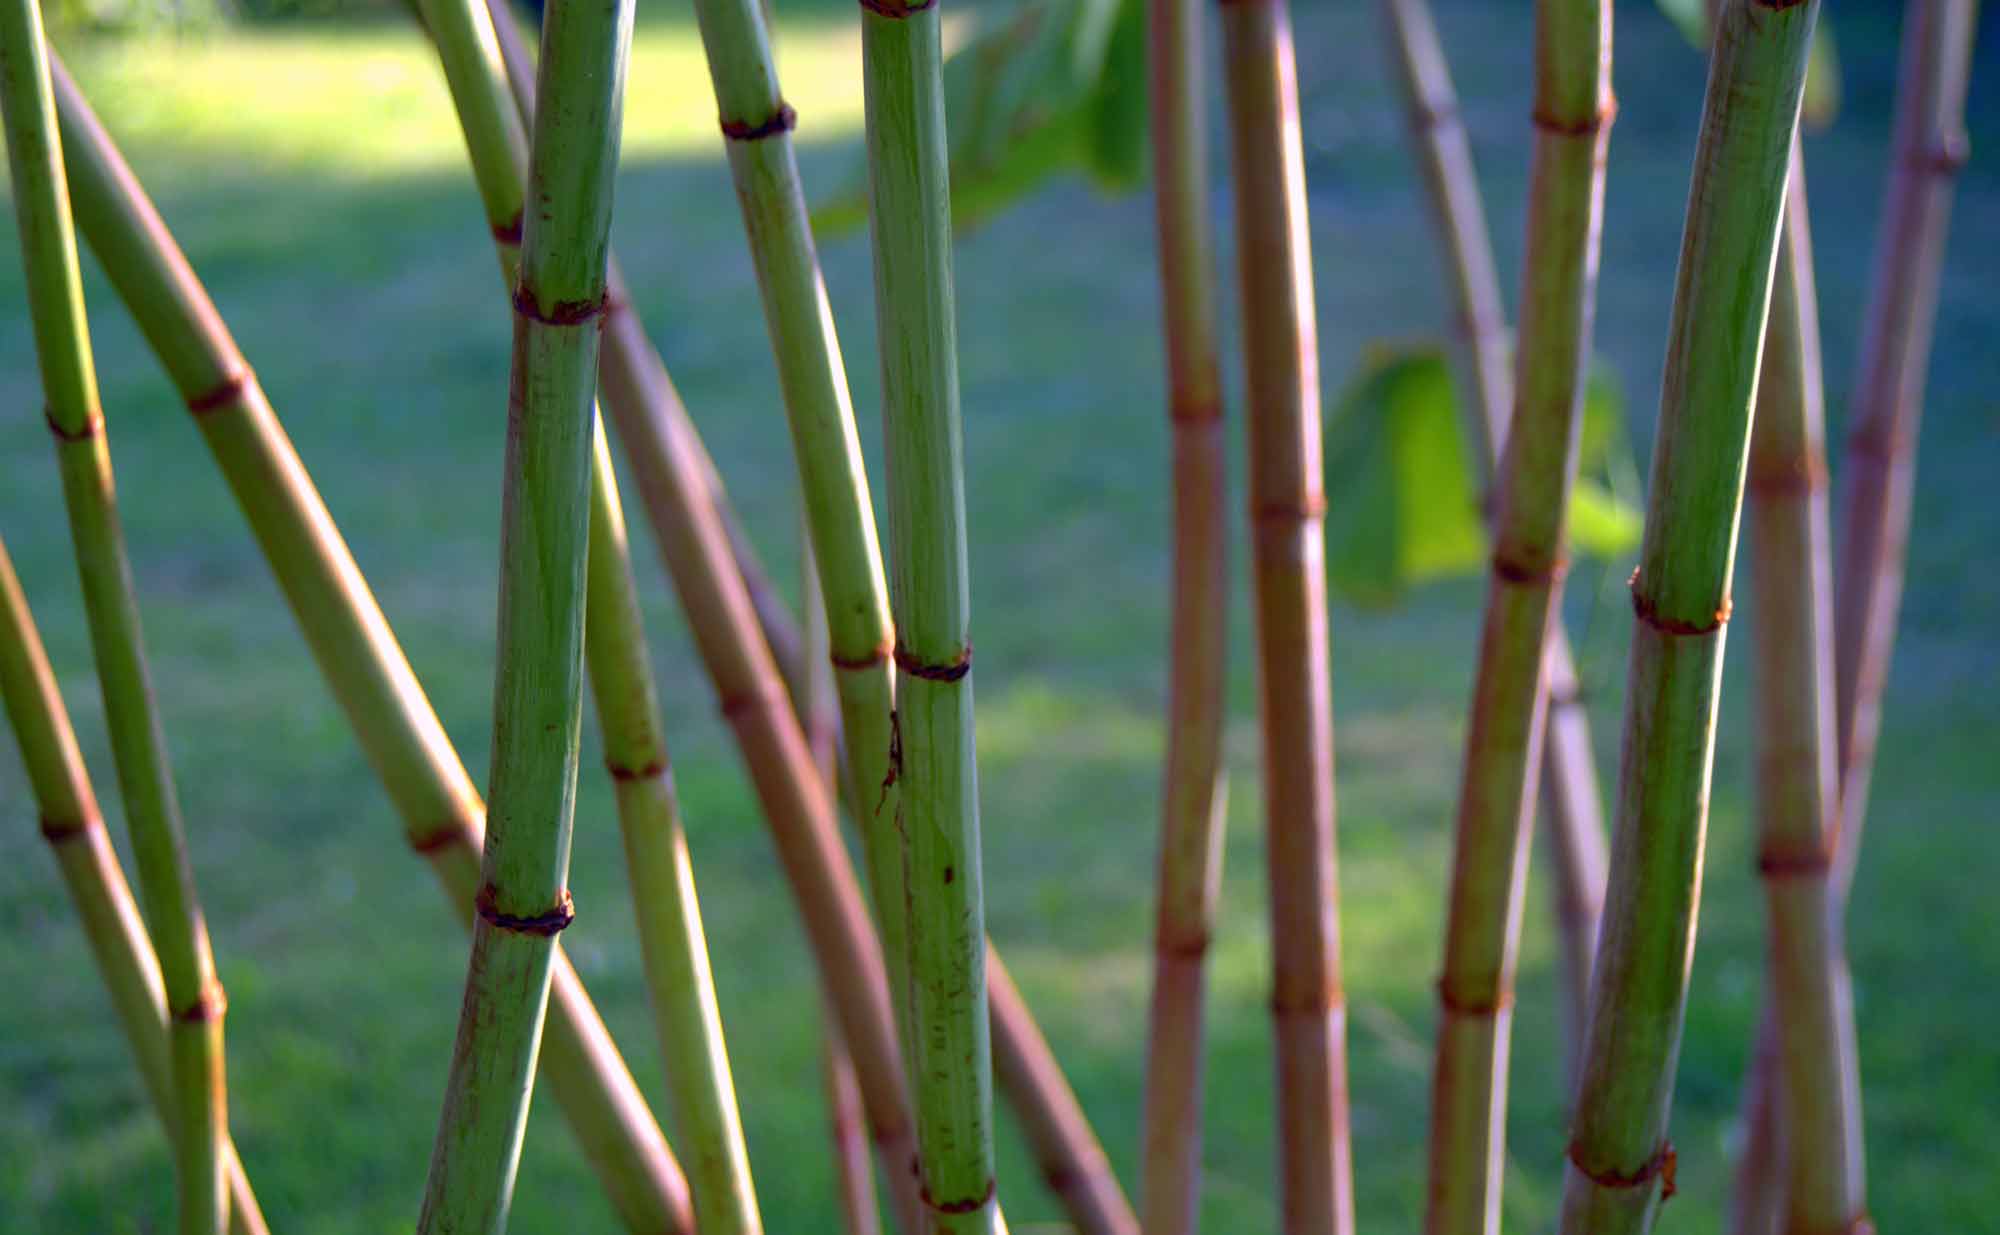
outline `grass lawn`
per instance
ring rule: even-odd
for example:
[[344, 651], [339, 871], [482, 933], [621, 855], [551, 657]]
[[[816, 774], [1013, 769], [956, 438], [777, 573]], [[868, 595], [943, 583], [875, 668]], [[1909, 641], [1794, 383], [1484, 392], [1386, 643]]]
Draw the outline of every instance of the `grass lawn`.
[[[473, 774], [486, 770], [508, 319], [441, 78], [411, 29], [387, 24], [74, 45], [71, 60], [232, 323]], [[958, 276], [990, 923], [1126, 1182], [1134, 1184], [1166, 644], [1166, 444], [1149, 204], [1062, 184], [962, 240]], [[360, 755], [188, 418], [101, 278], [87, 270], [99, 365], [153, 665], [222, 976], [228, 988], [232, 1126], [274, 1227], [301, 1235], [409, 1230], [417, 1209], [459, 1003], [465, 943]], [[1992, 478], [2000, 463], [2000, 160], [2000, 51], [1988, 37], [1974, 78], [1971, 163], [1962, 180], [1930, 385], [1910, 586], [1851, 932], [1876, 1216], [1885, 1231], [1977, 1230], [2000, 1204], [1991, 1146], [2000, 1136], [2000, 904], [1987, 889], [2000, 879], [2000, 607]], [[1472, 582], [1434, 586], [1389, 613], [1334, 607], [1333, 643], [1359, 1212], [1369, 1230], [1414, 1230], [1418, 1218], [1443, 887], [1479, 592]], [[0, 765], [0, 1019], [0, 1232], [166, 1230], [172, 1218], [170, 1161], [42, 841], [10, 743]], [[642, 310], [767, 557], [787, 575], [797, 539], [792, 469], [764, 332], [692, 22], [682, 7], [642, 22], [634, 57], [616, 241]], [[832, 1229], [812, 976], [772, 849], [645, 534], [641, 576], [759, 1194], [771, 1232]], [[1371, 5], [1300, 4], [1297, 23], [1327, 401], [1365, 344], [1437, 333], [1445, 309]], [[1661, 1228], [1696, 1235], [1721, 1229], [1738, 1086], [1759, 1002], [1762, 908], [1750, 865], [1747, 637], [1736, 637], [1718, 757], [1708, 879], [1674, 1122], [1681, 1185]], [[1598, 341], [1624, 377], [1636, 441], [1648, 441], [1704, 66], [1649, 4], [1622, 5]], [[1232, 642], [1229, 847], [1212, 993], [1205, 1228], [1218, 1233], [1274, 1231], [1267, 967], [1250, 630], [1240, 602]], [[122, 834], [11, 235], [0, 255], [0, 523], [43, 628], [114, 828]], [[1846, 114], [1809, 146], [1834, 430], [1844, 421], [1880, 196], [1896, 45], [1889, 17], [1840, 9]], [[572, 877], [581, 920], [564, 939], [648, 1094], [662, 1091], [608, 790], [587, 736]], [[1558, 1195], [1564, 1094], [1547, 884], [1538, 871], [1524, 948], [1511, 1107], [1507, 1229], [1548, 1230]], [[1518, 261], [1528, 142], [1529, 28], [1517, 5], [1441, 4], [1510, 287]], [[829, 193], [849, 175], [861, 105], [852, 8], [781, 0], [786, 93], [799, 110], [808, 184]], [[611, 1230], [609, 1213], [546, 1095], [536, 1103], [514, 1207], [520, 1232]], [[1570, 608], [1609, 782], [1628, 622], [1617, 566], [1579, 570]], [[823, 253], [864, 437], [881, 484], [871, 281], [865, 237], [844, 237]], [[1061, 1229], [1018, 1138], [1003, 1135], [1001, 1188], [1016, 1232]]]

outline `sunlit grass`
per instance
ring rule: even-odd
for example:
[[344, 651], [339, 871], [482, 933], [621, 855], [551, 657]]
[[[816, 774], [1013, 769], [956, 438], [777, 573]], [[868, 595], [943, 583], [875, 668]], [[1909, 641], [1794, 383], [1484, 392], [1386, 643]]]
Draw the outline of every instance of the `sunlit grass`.
[[[238, 28], [114, 40], [86, 39], [65, 48], [74, 71], [119, 139], [164, 154], [237, 159], [269, 170], [310, 167], [315, 174], [374, 180], [463, 167], [463, 144], [437, 62], [414, 23], [385, 22], [357, 27]], [[635, 32], [626, 105], [624, 149], [627, 159], [720, 150], [716, 111], [700, 41], [691, 20], [644, 24]], [[799, 141], [835, 140], [859, 131], [862, 109], [858, 28], [849, 20], [788, 21], [777, 44], [785, 95], [800, 115]]]

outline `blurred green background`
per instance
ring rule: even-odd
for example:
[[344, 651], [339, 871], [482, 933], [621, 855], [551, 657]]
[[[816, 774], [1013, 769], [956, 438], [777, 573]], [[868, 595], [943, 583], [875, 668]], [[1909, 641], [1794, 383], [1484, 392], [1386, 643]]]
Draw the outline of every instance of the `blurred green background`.
[[[58, 41], [230, 320], [474, 775], [486, 768], [508, 321], [441, 77], [414, 29], [394, 13], [226, 22], [201, 9], [103, 7], [75, 0]], [[990, 923], [1127, 1184], [1134, 1184], [1166, 644], [1166, 444], [1150, 201], [1060, 182], [963, 237], [958, 274]], [[150, 649], [222, 976], [228, 988], [232, 1126], [274, 1228], [306, 1235], [411, 1229], [428, 1157], [463, 978], [464, 941], [361, 758], [184, 410], [87, 258], [99, 368]], [[1875, 1214], [1884, 1231], [1977, 1230], [2000, 1204], [1990, 1146], [2000, 1137], [2000, 897], [2000, 640], [1992, 478], [2000, 465], [2000, 162], [2000, 58], [1989, 26], [1974, 73], [1971, 163], [1961, 180], [1930, 384], [1909, 588], [1851, 931]], [[1475, 636], [1478, 584], [1448, 581], [1385, 610], [1334, 606], [1333, 650], [1359, 1216], [1367, 1229], [1413, 1230], [1420, 1214], [1430, 1032], [1452, 804]], [[792, 469], [761, 319], [690, 11], [647, 0], [634, 52], [616, 243], [641, 309], [766, 556], [789, 582], [797, 538]], [[171, 1225], [170, 1160], [43, 845], [10, 743], [0, 789], [0, 1231], [139, 1232]], [[768, 1230], [832, 1230], [813, 977], [770, 844], [643, 532], [638, 556], [729, 1041]], [[1370, 343], [1433, 337], [1445, 318], [1436, 264], [1372, 5], [1298, 3], [1297, 38], [1327, 405]], [[1660, 1227], [1690, 1234], [1720, 1230], [1739, 1082], [1759, 1000], [1763, 908], [1750, 870], [1748, 640], [1737, 636], [1722, 720], [1704, 904], [1674, 1122], [1681, 1186]], [[1597, 342], [1623, 379], [1634, 441], [1648, 442], [1704, 63], [1649, 3], [1618, 5], [1619, 119], [1612, 138]], [[1217, 1234], [1275, 1230], [1263, 887], [1250, 630], [1239, 601], [1232, 637], [1229, 846], [1212, 993], [1205, 1223]], [[38, 614], [115, 831], [122, 833], [25, 313], [16, 244], [0, 256], [0, 525]], [[1836, 124], [1808, 141], [1834, 441], [1844, 421], [1885, 165], [1898, 22], [1890, 6], [1838, 8], [1845, 102]], [[1523, 6], [1438, 0], [1510, 290], [1517, 274], [1527, 162], [1531, 26]], [[1510, 1113], [1509, 1231], [1548, 1230], [1559, 1186], [1564, 1090], [1547, 882], [1538, 866], [1524, 950]], [[608, 791], [587, 737], [572, 877], [581, 920], [564, 939], [648, 1094], [662, 1092]], [[860, 114], [858, 43], [850, 4], [779, 0], [781, 61], [811, 193], [830, 196], [850, 175]], [[608, 1231], [610, 1214], [547, 1097], [537, 1099], [516, 1195], [515, 1231]], [[1609, 786], [1628, 615], [1613, 562], [1578, 570], [1569, 603]], [[832, 240], [822, 253], [871, 463], [880, 477], [872, 295], [865, 233]], [[1017, 1137], [1003, 1136], [1001, 1186], [1016, 1232], [1061, 1229]]]

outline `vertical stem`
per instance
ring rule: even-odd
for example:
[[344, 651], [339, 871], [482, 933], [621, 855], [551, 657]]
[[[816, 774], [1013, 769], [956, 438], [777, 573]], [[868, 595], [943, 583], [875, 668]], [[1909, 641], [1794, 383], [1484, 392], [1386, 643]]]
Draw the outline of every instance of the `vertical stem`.
[[1155, 173], [1155, 206], [1167, 360], [1174, 502], [1167, 751], [1163, 782], [1153, 990], [1149, 1022], [1142, 1135], [1142, 1206], [1145, 1230], [1156, 1235], [1191, 1235], [1196, 1230], [1201, 1171], [1205, 964], [1222, 869], [1227, 787], [1222, 755], [1227, 620], [1226, 463], [1208, 168], [1203, 7], [1200, 0], [1149, 0], [1149, 100]]
[[667, 1073], [671, 1114], [688, 1168], [696, 1221], [704, 1235], [755, 1235], [762, 1230], [717, 1002], [690, 858], [675, 790], [631, 566], [625, 525], [605, 437], [595, 434], [584, 655], [606, 748], [606, 769], [614, 782], [642, 953]]
[[[429, 861], [457, 916], [469, 924], [478, 887], [484, 807], [357, 565], [246, 361], [160, 216], [74, 84], [56, 63], [56, 93], [79, 223], [118, 293], [193, 413], [337, 701], [399, 814], [412, 850]], [[558, 949], [542, 1065], [580, 1143], [625, 1225], [640, 1232], [691, 1230], [686, 1181], [580, 980]]]
[[[171, 1136], [178, 1130], [169, 1023], [160, 965], [107, 833], [52, 668], [4, 545], [0, 543], [0, 692], [40, 814], [40, 830], [56, 861], [154, 1108]], [[267, 1235], [266, 1223], [233, 1146], [225, 1142], [222, 1149], [232, 1235]]]
[[556, 0], [545, 18], [541, 108], [532, 141], [518, 283], [502, 512], [501, 571], [491, 784], [492, 802], [463, 1008], [418, 1231], [499, 1231], [505, 1228], [539, 1049], [557, 933], [574, 918], [567, 882], [578, 746], [598, 339], [605, 302], [607, 249], [632, 15], [631, 0]]
[[[1425, 0], [1385, 0], [1384, 7], [1434, 225], [1445, 255], [1444, 271], [1455, 308], [1452, 354], [1470, 439], [1484, 443], [1478, 465], [1489, 488], [1500, 465], [1515, 395], [1505, 314], [1469, 143], [1436, 29]], [[1545, 655], [1547, 701], [1538, 793], [1556, 872], [1555, 910], [1563, 952], [1572, 1069], [1579, 1053], [1607, 861], [1599, 785], [1577, 671], [1559, 621], [1550, 626]]]
[[[585, 654], [616, 791], [646, 974], [670, 1082], [670, 1111], [682, 1149], [695, 1169], [690, 1180], [697, 1224], [715, 1235], [761, 1230], [710, 969], [632, 575], [623, 514], [608, 450], [601, 444], [592, 451], [590, 537]], [[481, 0], [426, 4], [425, 21], [440, 51], [506, 281], [518, 278], [528, 152], [522, 117], [495, 56], [497, 30]]]
[[180, 1229], [184, 1235], [221, 1235], [228, 1225], [227, 1124], [222, 1022], [226, 1005], [189, 863], [180, 809], [145, 652], [138, 607], [118, 511], [106, 430], [97, 389], [39, 0], [12, 0], [0, 8], [0, 94], [34, 334], [90, 631], [120, 788], [126, 810], [150, 932], [158, 950], [170, 1028]]
[[1640, 566], [1632, 582], [1635, 613], [1610, 890], [1595, 972], [1592, 1011], [1562, 1206], [1562, 1235], [1647, 1231], [1672, 1183], [1673, 1153], [1667, 1130], [1694, 938], [1729, 593], [1760, 352], [1806, 59], [1818, 5], [1814, 1], [1730, 0], [1719, 26], [1695, 162], [1671, 321]]
[[1604, 190], [1603, 167], [1614, 105], [1610, 85], [1611, 15], [1608, 0], [1540, 0], [1536, 18], [1535, 134], [1519, 352], [1519, 400], [1498, 478], [1494, 552], [1460, 788], [1433, 1087], [1427, 1227], [1431, 1235], [1498, 1234], [1505, 1149], [1507, 1065], [1524, 888], [1545, 714], [1544, 649], [1559, 614], [1567, 508], [1576, 470], [1591, 344]]
[[1282, 1229], [1298, 1235], [1353, 1231], [1352, 1170], [1345, 1055], [1346, 1019], [1340, 976], [1331, 689], [1328, 659], [1318, 355], [1292, 30], [1286, 0], [1229, 0], [1223, 18], [1248, 398], [1249, 470], [1273, 951]]
[[1865, 1223], [1860, 1096], [1849, 976], [1829, 877], [1838, 806], [1833, 707], [1831, 576], [1819, 337], [1802, 158], [1795, 144], [1746, 481], [1752, 525], [1755, 659], [1758, 669], [1758, 868], [1766, 890], [1770, 936], [1768, 970], [1779, 1043], [1785, 1205], [1783, 1229], [1796, 1232], [1851, 1230]]
[[913, 1080], [927, 1230], [983, 1233], [1001, 1228], [995, 1188], [986, 961], [969, 624], [969, 594], [939, 6], [934, 1], [866, 0], [862, 20], [870, 199], [889, 487], [892, 595], [897, 631], [894, 655], [900, 673], [887, 770], [901, 788], [896, 825], [904, 840], [908, 943], [908, 1030], [905, 1055]]
[[1836, 901], [1843, 905], [1853, 880], [1902, 590], [1915, 486], [1916, 447], [1956, 171], [1969, 155], [1963, 120], [1978, 10], [1977, 0], [1910, 0], [1907, 9], [1892, 166], [1877, 242], [1873, 292], [1864, 331], [1841, 500], [1841, 532], [1834, 604], [1841, 817], [1834, 874]]
[[[837, 1011], [844, 1040], [852, 1053], [877, 1153], [900, 1215], [912, 1230], [919, 1210], [915, 1146], [884, 965], [827, 793], [773, 660], [772, 643], [760, 634], [753, 600], [734, 556], [712, 479], [714, 472], [664, 367], [629, 302], [619, 299], [615, 285], [604, 340], [600, 379], [605, 403], [627, 447], [628, 457], [703, 661], [745, 761], [805, 922], [828, 1003]], [[533, 93], [516, 77], [516, 106], [531, 112]], [[525, 55], [510, 55], [509, 66], [525, 67]]]

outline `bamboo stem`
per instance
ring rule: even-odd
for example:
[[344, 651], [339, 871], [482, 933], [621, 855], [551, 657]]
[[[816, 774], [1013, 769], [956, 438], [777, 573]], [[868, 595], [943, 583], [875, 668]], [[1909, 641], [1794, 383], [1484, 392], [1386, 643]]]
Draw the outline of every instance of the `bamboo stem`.
[[[842, 1034], [853, 1056], [877, 1153], [905, 1228], [914, 1231], [919, 1210], [915, 1142], [883, 962], [853, 869], [838, 833], [831, 798], [822, 784], [767, 642], [759, 633], [752, 599], [735, 561], [710, 479], [714, 472], [665, 369], [628, 300], [620, 299], [614, 284], [598, 377], [699, 651], [744, 759], [807, 929], [827, 1001], [837, 1012]], [[517, 108], [532, 111], [533, 97], [518, 77], [514, 82]]]
[[1792, 1232], [1851, 1231], [1865, 1224], [1860, 1093], [1849, 978], [1829, 874], [1838, 816], [1833, 704], [1831, 578], [1819, 334], [1802, 158], [1794, 145], [1778, 269], [1768, 321], [1746, 485], [1753, 530], [1752, 579], [1756, 597], [1755, 660], [1758, 667], [1758, 868], [1766, 890], [1770, 936], [1768, 968], [1780, 1056], [1785, 1206], [1782, 1229]]
[[1222, 870], [1227, 785], [1222, 760], [1227, 621], [1226, 462], [1208, 171], [1203, 7], [1199, 0], [1149, 0], [1149, 83], [1160, 276], [1167, 361], [1174, 501], [1167, 753], [1163, 776], [1153, 987], [1146, 1061], [1141, 1170], [1144, 1229], [1152, 1235], [1191, 1235], [1196, 1229], [1201, 1173], [1205, 964]]
[[[40, 829], [61, 871], [72, 902], [151, 1101], [170, 1135], [178, 1128], [169, 1023], [161, 967], [106, 831], [52, 668], [5, 547], [0, 542], [0, 703], [4, 703], [40, 814]], [[231, 1235], [267, 1235], [268, 1228], [234, 1147], [225, 1140], [222, 1148]]]
[[[1425, 0], [1385, 0], [1384, 7], [1435, 230], [1443, 244], [1448, 290], [1456, 307], [1452, 349], [1461, 403], [1468, 416], [1468, 438], [1483, 443], [1479, 466], [1489, 488], [1500, 467], [1514, 402], [1513, 352], [1469, 143], [1441, 45]], [[1607, 863], [1601, 795], [1577, 671], [1559, 620], [1550, 624], [1544, 667], [1546, 695], [1538, 795], [1555, 865], [1557, 927], [1562, 948], [1571, 1069], [1579, 1055]]]
[[905, 1057], [913, 1082], [927, 1232], [1004, 1231], [996, 1196], [992, 1114], [992, 1077], [973, 700], [963, 469], [939, 6], [870, 0], [861, 15], [869, 191], [889, 483], [890, 583], [896, 630], [897, 711], [892, 713], [888, 770], [900, 789], [895, 825], [904, 838], [908, 1003]]
[[1518, 403], [1498, 477], [1494, 551], [1460, 787], [1433, 1085], [1427, 1232], [1498, 1235], [1504, 1166], [1507, 1065], [1521, 917], [1546, 703], [1544, 649], [1559, 613], [1568, 499], [1575, 476], [1594, 311], [1604, 192], [1603, 166], [1614, 107], [1610, 81], [1611, 15], [1608, 0], [1545, 0], [1537, 6], [1534, 152], [1522, 308]]
[[1608, 909], [1595, 968], [1592, 1012], [1562, 1204], [1562, 1235], [1647, 1230], [1672, 1183], [1673, 1150], [1667, 1132], [1696, 917], [1730, 581], [1763, 332], [1816, 1], [1730, 0], [1719, 24], [1695, 163], [1671, 324], [1640, 565], [1633, 582], [1635, 622]]
[[[483, 805], [346, 545], [241, 352], [149, 199], [67, 74], [55, 63], [56, 94], [79, 223], [118, 293], [183, 396], [226, 477], [333, 693], [400, 815], [412, 848], [429, 861], [461, 921], [470, 923], [480, 880], [478, 858], [483, 842]], [[643, 1232], [692, 1230], [686, 1182], [578, 977], [558, 953], [541, 1065], [585, 1152], [627, 1228]]]
[[607, 252], [633, 10], [631, 0], [605, 4], [558, 0], [545, 15], [540, 91], [545, 101], [533, 129], [520, 251], [502, 512], [501, 571], [491, 784], [492, 801], [463, 1007], [418, 1231], [504, 1231], [532, 1092], [557, 935], [574, 917], [567, 885], [579, 736], [599, 329], [605, 305]]
[[625, 522], [602, 429], [596, 435], [592, 488], [585, 656], [605, 744], [607, 769], [614, 782], [645, 968], [667, 1070], [671, 1116], [688, 1163], [697, 1227], [706, 1235], [754, 1235], [762, 1230], [686, 842], [631, 567]]
[[0, 7], [0, 94], [34, 334], [102, 696], [151, 934], [158, 953], [170, 1026], [173, 1132], [182, 1235], [220, 1235], [228, 1227], [227, 1116], [223, 1038], [224, 997], [194, 882], [173, 774], [150, 677], [134, 585], [125, 546], [83, 299], [74, 228], [38, 0], [16, 0]]
[[1893, 160], [1877, 242], [1875, 272], [1847, 441], [1834, 611], [1841, 816], [1834, 870], [1835, 903], [1844, 906], [1855, 870], [1901, 597], [1915, 488], [1916, 446], [1956, 173], [1969, 154], [1963, 118], [1977, 24], [1977, 0], [1909, 0], [1899, 83]]
[[[697, 1225], [713, 1235], [759, 1232], [761, 1228], [700, 917], [644, 636], [615, 476], [607, 448], [592, 450], [586, 658], [616, 794], [648, 985], [669, 1078], [670, 1113], [682, 1150], [695, 1169], [690, 1181]], [[424, 21], [437, 45], [465, 135], [504, 278], [510, 285], [518, 276], [528, 154], [524, 122], [496, 58], [490, 10], [479, 0], [426, 4]]]
[[1232, 145], [1250, 445], [1249, 469], [1273, 955], [1282, 1228], [1293, 1235], [1348, 1234], [1354, 1228], [1346, 1070], [1346, 1017], [1340, 976], [1331, 689], [1328, 661], [1318, 355], [1292, 32], [1286, 0], [1234, 0], [1223, 7], [1224, 55]]

